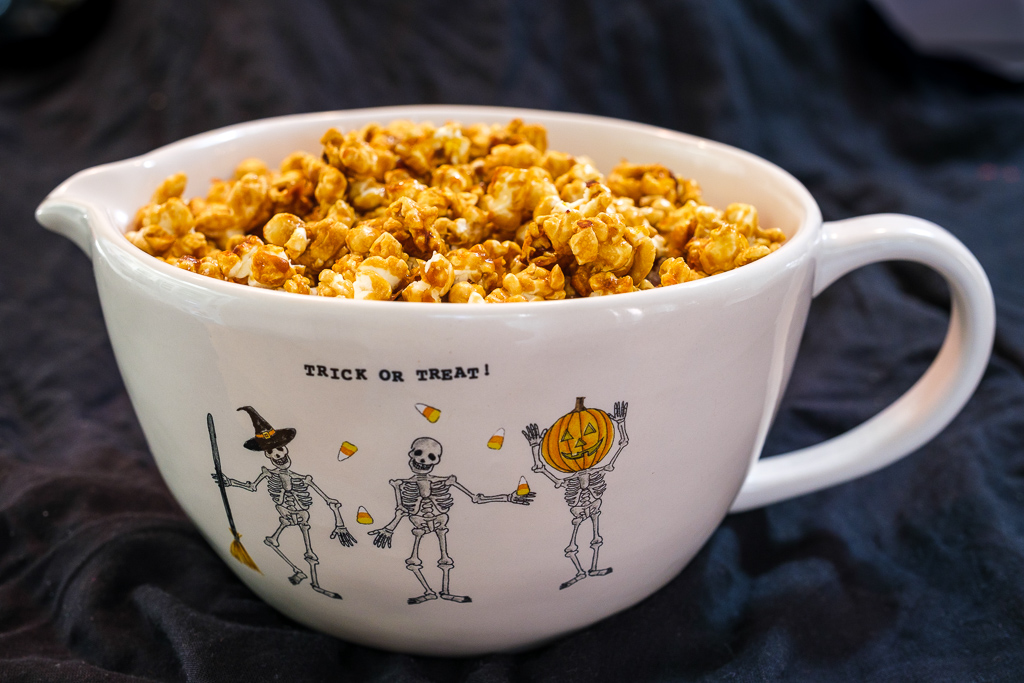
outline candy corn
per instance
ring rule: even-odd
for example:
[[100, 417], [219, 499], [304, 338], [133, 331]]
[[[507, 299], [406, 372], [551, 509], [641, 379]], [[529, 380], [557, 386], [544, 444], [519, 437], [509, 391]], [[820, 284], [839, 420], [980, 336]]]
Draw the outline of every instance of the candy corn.
[[528, 484], [524, 476], [519, 479], [520, 480], [516, 490], [516, 495], [520, 496], [524, 496], [530, 493], [530, 489]]
[[491, 436], [487, 444], [488, 448], [495, 450], [500, 450], [503, 444], [505, 430], [501, 427]]
[[359, 506], [356, 517], [356, 521], [360, 524], [368, 525], [373, 523], [373, 519], [365, 507]]
[[429, 422], [433, 423], [437, 422], [441, 414], [440, 410], [431, 406], [417, 402], [415, 405], [416, 410], [422, 414]]
[[341, 445], [338, 456], [338, 460], [343, 460], [349, 457], [355, 453], [358, 449], [355, 445], [345, 440]]

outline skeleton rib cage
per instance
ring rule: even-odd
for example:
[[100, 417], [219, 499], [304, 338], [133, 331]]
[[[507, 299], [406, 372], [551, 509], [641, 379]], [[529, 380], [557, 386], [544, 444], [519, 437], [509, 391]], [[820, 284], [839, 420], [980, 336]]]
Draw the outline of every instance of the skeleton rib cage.
[[565, 488], [564, 499], [571, 506], [584, 506], [596, 499], [600, 499], [607, 488], [607, 484], [604, 479], [604, 472], [600, 470], [591, 470], [589, 474], [589, 484], [587, 488], [581, 488], [579, 476], [565, 478]]
[[[398, 481], [398, 489], [400, 497], [399, 505], [404, 513], [411, 515], [417, 515], [421, 513], [421, 507], [426, 498], [421, 491], [419, 480], [412, 479]], [[450, 491], [451, 485], [443, 478], [429, 480], [429, 499], [440, 513], [447, 513], [453, 505], [454, 501]]]
[[267, 478], [268, 491], [271, 497], [275, 502], [293, 511], [299, 511], [308, 510], [312, 505], [312, 498], [305, 477], [294, 473], [289, 474], [287, 484], [279, 471], [264, 468]]

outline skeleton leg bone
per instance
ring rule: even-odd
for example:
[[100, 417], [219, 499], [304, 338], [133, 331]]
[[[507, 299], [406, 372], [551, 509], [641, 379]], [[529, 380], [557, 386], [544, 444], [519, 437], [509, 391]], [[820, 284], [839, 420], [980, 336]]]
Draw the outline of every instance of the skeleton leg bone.
[[599, 532], [599, 523], [600, 511], [599, 506], [592, 512], [590, 517], [593, 525], [593, 539], [590, 544], [593, 551], [592, 563], [589, 571], [587, 572], [589, 576], [601, 576], [609, 574], [613, 571], [611, 567], [602, 569], [598, 569], [598, 557], [600, 548], [603, 544], [603, 538]]
[[285, 555], [280, 549], [279, 537], [283, 530], [288, 527], [294, 525], [289, 512], [286, 517], [282, 512], [280, 519], [280, 523], [277, 529], [272, 535], [265, 538], [264, 543], [278, 554], [294, 571], [293, 575], [289, 577], [289, 581], [294, 585], [298, 585], [303, 580], [307, 578], [306, 574]]
[[583, 569], [578, 557], [578, 553], [577, 536], [580, 525], [584, 518], [583, 511], [578, 508], [572, 508], [573, 516], [572, 524], [573, 528], [570, 543], [565, 549], [565, 554], [572, 562], [577, 572], [573, 578], [565, 582], [560, 585], [560, 590], [571, 586], [584, 578], [588, 575]]
[[423, 595], [407, 599], [408, 604], [418, 604], [429, 600], [433, 600], [437, 598], [437, 594], [431, 589], [422, 572], [422, 562], [419, 557], [419, 547], [423, 537], [428, 531], [424, 520], [422, 518], [413, 521], [415, 525], [412, 530], [414, 538], [412, 553], [406, 561], [406, 568], [412, 571], [423, 587], [425, 591]]
[[440, 550], [440, 558], [438, 562], [438, 566], [442, 571], [442, 584], [440, 594], [441, 598], [447, 600], [460, 603], [464, 603], [473, 602], [469, 596], [452, 595], [449, 591], [451, 570], [454, 566], [454, 562], [447, 552], [446, 536], [448, 531], [446, 524], [448, 517], [447, 515], [441, 515], [435, 523], [436, 524], [434, 532], [437, 536]]
[[313, 551], [309, 532], [310, 528], [308, 521], [309, 514], [306, 511], [298, 525], [303, 537], [305, 548], [304, 559], [308, 562], [310, 573], [310, 584], [312, 589], [331, 598], [342, 599], [342, 596], [334, 592], [322, 588], [318, 583], [317, 570], [317, 566], [319, 562], [318, 556]]

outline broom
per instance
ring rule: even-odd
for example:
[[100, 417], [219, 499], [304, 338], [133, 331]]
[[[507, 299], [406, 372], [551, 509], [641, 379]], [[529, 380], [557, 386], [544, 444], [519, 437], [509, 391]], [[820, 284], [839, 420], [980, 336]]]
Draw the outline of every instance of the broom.
[[229, 549], [230, 555], [244, 565], [262, 574], [258, 567], [247, 552], [240, 540], [241, 536], [235, 526], [229, 504], [223, 475], [212, 414], [207, 413], [207, 421], [215, 470], [225, 510], [233, 538]]

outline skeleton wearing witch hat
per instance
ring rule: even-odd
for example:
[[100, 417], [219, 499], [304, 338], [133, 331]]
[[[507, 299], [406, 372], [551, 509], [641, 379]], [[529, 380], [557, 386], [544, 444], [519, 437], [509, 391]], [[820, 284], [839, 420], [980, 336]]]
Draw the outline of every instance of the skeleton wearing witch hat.
[[312, 547], [309, 520], [313, 499], [311, 494], [316, 493], [334, 513], [335, 527], [330, 538], [337, 538], [343, 546], [350, 547], [357, 541], [346, 528], [340, 512], [341, 503], [325, 494], [309, 475], [302, 475], [292, 470], [287, 445], [295, 438], [296, 430], [292, 428], [274, 429], [252, 406], [244, 406], [237, 409], [249, 414], [256, 434], [243, 444], [246, 449], [263, 453], [272, 467], [263, 466], [260, 474], [253, 482], [245, 482], [213, 474], [213, 478], [226, 486], [232, 486], [255, 492], [262, 481], [267, 480], [267, 490], [279, 514], [279, 527], [263, 541], [292, 568], [294, 573], [289, 579], [292, 584], [297, 585], [308, 576], [280, 548], [280, 537], [284, 529], [295, 526], [301, 531], [305, 548], [304, 560], [308, 563], [310, 584], [315, 591], [336, 599], [342, 598], [339, 594], [323, 589], [318, 583], [317, 568], [319, 560]]

